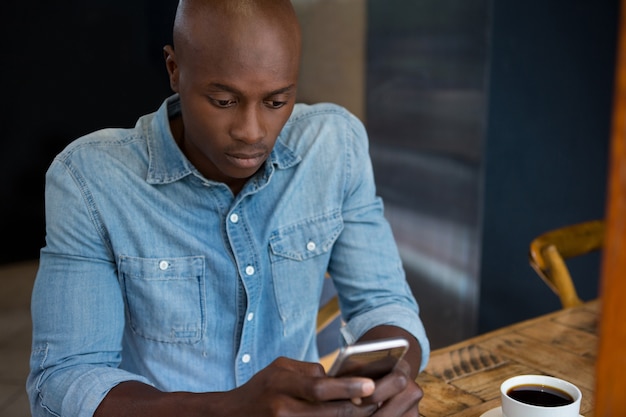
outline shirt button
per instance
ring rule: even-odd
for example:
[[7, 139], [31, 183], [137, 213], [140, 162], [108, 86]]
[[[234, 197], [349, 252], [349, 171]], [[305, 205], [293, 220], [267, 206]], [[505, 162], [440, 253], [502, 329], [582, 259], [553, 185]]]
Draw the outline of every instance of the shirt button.
[[232, 223], [237, 223], [239, 221], [239, 217], [236, 213], [232, 213], [229, 218]]
[[247, 316], [247, 321], [252, 321], [254, 317], [254, 313], [249, 313]]
[[311, 241], [309, 241], [306, 246], [307, 250], [312, 251], [314, 251], [316, 249], [316, 245], [315, 242]]
[[251, 356], [248, 354], [244, 354], [241, 359], [243, 363], [249, 363], [251, 359]]
[[255, 272], [255, 268], [252, 266], [247, 266], [245, 270], [245, 273], [249, 276], [253, 275]]
[[169, 266], [169, 263], [167, 261], [163, 260], [164, 261], [160, 261], [159, 266], [160, 269], [163, 270], [167, 270]]

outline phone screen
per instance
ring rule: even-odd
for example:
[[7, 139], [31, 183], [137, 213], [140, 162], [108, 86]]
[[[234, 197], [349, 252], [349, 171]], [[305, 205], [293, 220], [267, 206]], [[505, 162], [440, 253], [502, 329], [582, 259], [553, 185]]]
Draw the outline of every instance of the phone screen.
[[329, 371], [328, 375], [337, 377], [346, 376], [361, 376], [374, 379], [378, 379], [384, 376], [393, 370], [398, 361], [402, 359], [408, 348], [408, 341], [401, 338], [394, 338], [360, 343], [342, 348], [336, 360]]

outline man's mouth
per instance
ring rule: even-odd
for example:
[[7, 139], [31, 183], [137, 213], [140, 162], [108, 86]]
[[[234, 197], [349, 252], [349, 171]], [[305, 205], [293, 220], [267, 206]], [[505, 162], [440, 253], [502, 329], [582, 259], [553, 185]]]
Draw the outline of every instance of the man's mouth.
[[234, 165], [240, 168], [244, 169], [248, 169], [257, 167], [261, 165], [264, 161], [266, 157], [266, 154], [257, 152], [248, 154], [244, 153], [238, 153], [226, 154], [226, 158]]

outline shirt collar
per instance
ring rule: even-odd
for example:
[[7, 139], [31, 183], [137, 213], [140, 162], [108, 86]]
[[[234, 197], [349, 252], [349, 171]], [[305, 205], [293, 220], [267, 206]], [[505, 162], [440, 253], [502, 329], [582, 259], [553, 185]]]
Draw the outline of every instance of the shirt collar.
[[[180, 100], [176, 93], [164, 101], [160, 107], [151, 117], [144, 120], [143, 127], [147, 142], [149, 158], [149, 164], [147, 178], [147, 182], [151, 184], [164, 184], [177, 181], [191, 174], [204, 179], [197, 169], [190, 163], [178, 146], [171, 131], [169, 119], [180, 114]], [[284, 132], [284, 128], [277, 140], [268, 160], [262, 170], [268, 178], [275, 169], [287, 169], [300, 162], [301, 157], [293, 152], [284, 142], [281, 137]]]

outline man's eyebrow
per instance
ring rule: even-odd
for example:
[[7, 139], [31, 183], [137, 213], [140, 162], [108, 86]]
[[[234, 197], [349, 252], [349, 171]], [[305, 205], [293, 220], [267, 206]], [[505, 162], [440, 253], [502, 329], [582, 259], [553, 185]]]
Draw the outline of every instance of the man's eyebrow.
[[209, 86], [213, 88], [237, 94], [239, 94], [239, 91], [236, 89], [227, 85], [226, 85], [219, 83], [211, 83]]
[[290, 85], [280, 89], [269, 92], [268, 95], [269, 96], [285, 93], [289, 92], [295, 88], [295, 84], [290, 84]]
[[[241, 92], [235, 88], [224, 84], [218, 83], [211, 83], [210, 86], [221, 90], [235, 94], [241, 94]], [[271, 96], [285, 93], [289, 92], [295, 88], [295, 84], [291, 84], [287, 86], [276, 90], [268, 92], [265, 96]]]

